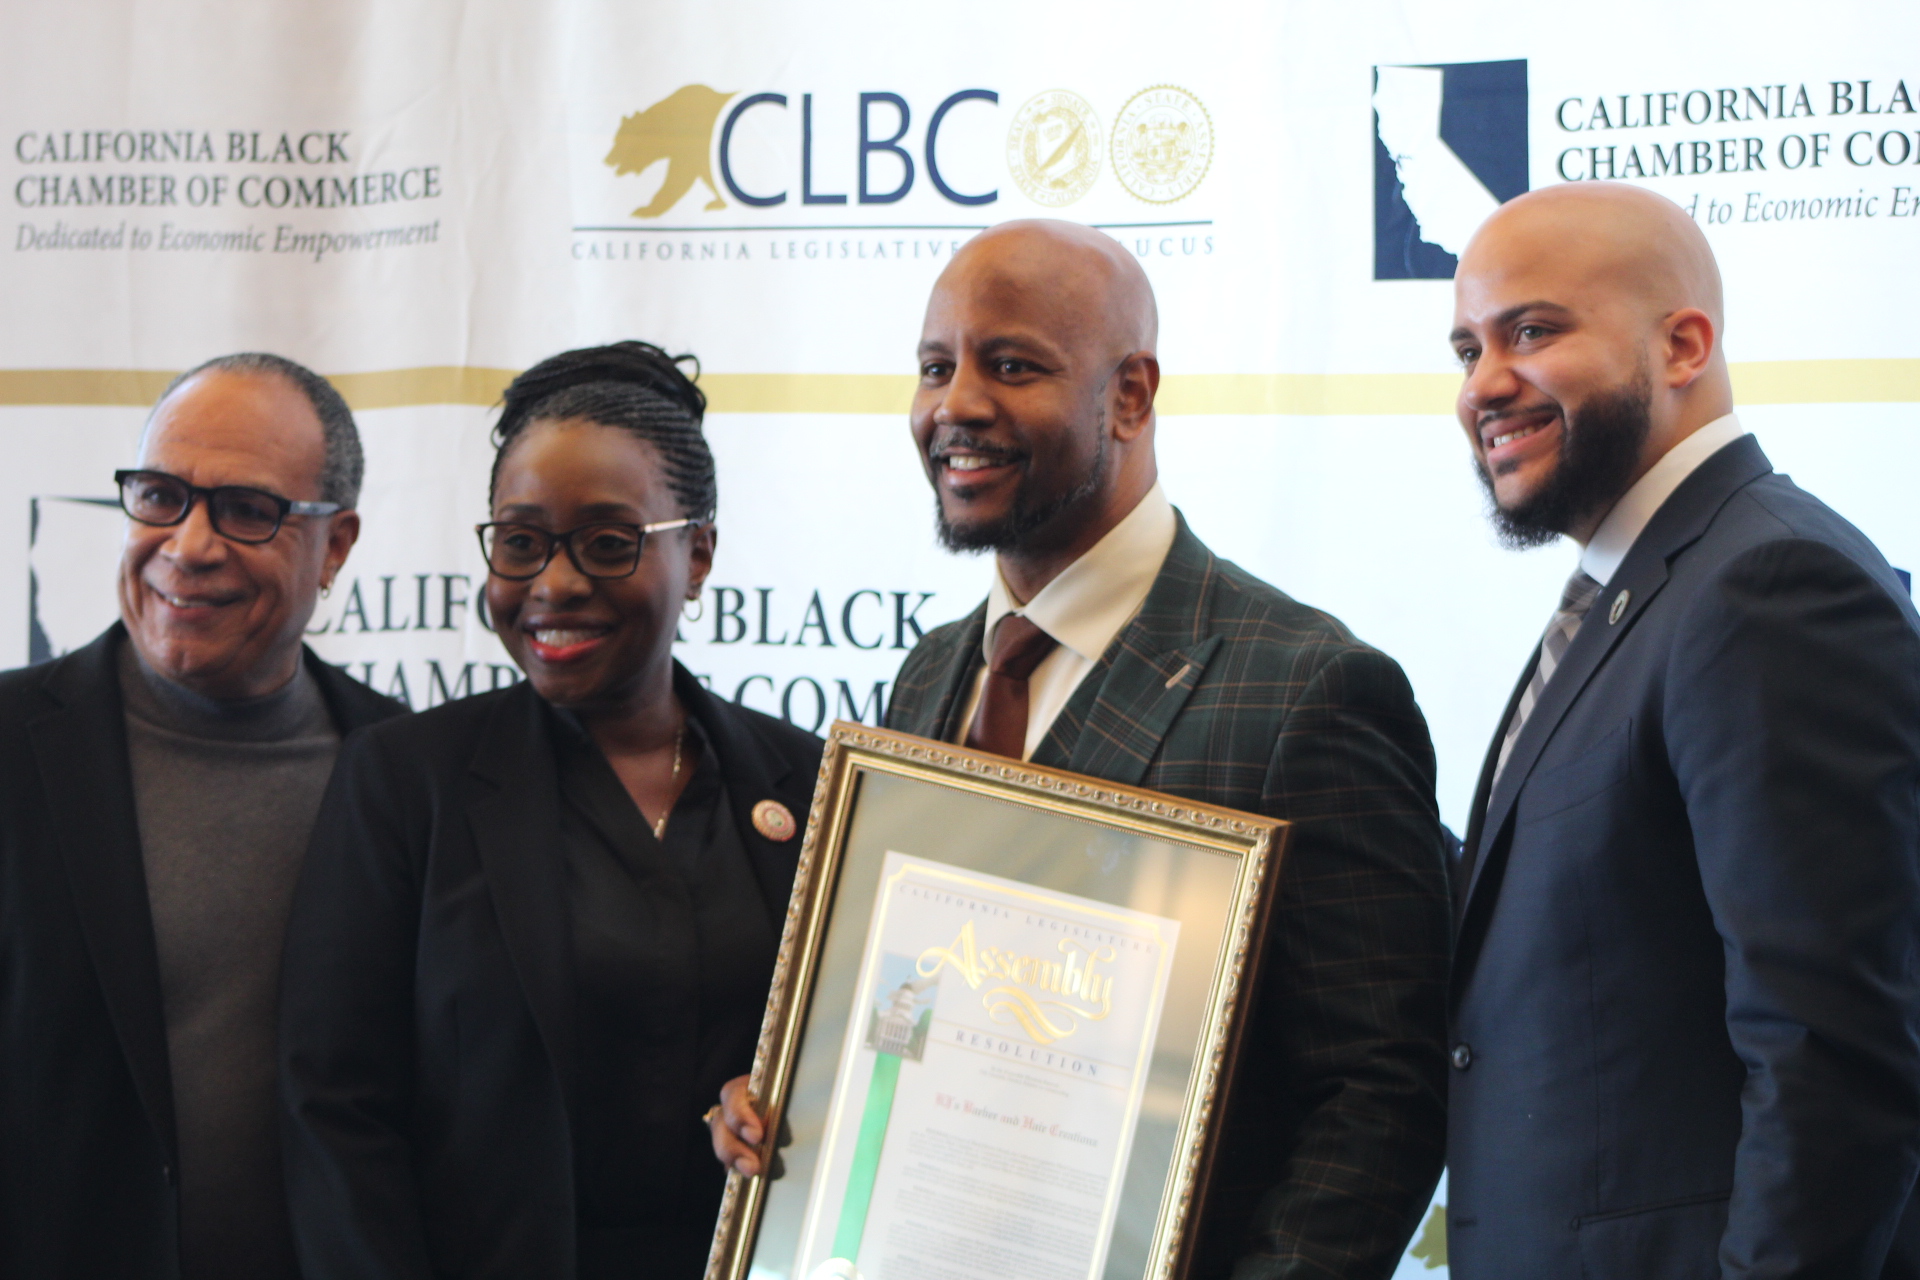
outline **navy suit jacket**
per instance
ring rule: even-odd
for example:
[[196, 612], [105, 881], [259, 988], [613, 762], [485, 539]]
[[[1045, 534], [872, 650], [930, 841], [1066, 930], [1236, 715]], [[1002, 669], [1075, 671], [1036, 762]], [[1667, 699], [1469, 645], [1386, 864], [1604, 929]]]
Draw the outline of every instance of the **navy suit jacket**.
[[1662, 505], [1591, 609], [1492, 786], [1497, 737], [1481, 779], [1457, 888], [1460, 916], [1452, 991], [1449, 1254], [1458, 1279], [1912, 1276], [1903, 1218], [1920, 1160], [1920, 621], [1898, 577], [1863, 534], [1773, 469], [1751, 436], [1715, 452]]

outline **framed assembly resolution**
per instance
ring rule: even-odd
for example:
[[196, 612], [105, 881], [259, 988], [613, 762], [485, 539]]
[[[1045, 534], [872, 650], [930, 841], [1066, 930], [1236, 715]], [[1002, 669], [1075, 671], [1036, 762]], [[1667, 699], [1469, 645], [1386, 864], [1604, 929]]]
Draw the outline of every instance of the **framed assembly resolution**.
[[750, 1088], [768, 1115], [762, 1177], [730, 1175], [709, 1261], [707, 1280], [1145, 1280], [1180, 1276], [1285, 837], [1287, 824], [854, 724], [833, 725], [800, 858]]

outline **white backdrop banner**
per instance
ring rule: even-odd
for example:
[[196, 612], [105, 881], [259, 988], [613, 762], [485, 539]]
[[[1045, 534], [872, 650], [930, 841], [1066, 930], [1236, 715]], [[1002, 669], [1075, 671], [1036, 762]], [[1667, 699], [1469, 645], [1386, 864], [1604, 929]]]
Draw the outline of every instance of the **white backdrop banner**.
[[[112, 619], [120, 527], [109, 476], [131, 460], [145, 408], [172, 372], [228, 350], [272, 349], [334, 376], [357, 410], [368, 453], [364, 538], [312, 628], [316, 649], [419, 709], [518, 678], [474, 606], [483, 581], [471, 525], [484, 518], [490, 408], [511, 373], [568, 346], [634, 336], [701, 357], [720, 476], [720, 554], [701, 617], [684, 625], [683, 660], [722, 694], [805, 725], [879, 717], [900, 659], [926, 629], [965, 613], [985, 592], [986, 564], [941, 553], [905, 422], [920, 315], [931, 281], [970, 234], [1008, 217], [1055, 216], [1101, 226], [1142, 260], [1162, 307], [1161, 468], [1168, 493], [1214, 549], [1345, 622], [1405, 664], [1435, 734], [1443, 815], [1458, 830], [1500, 705], [1571, 564], [1569, 547], [1516, 556], [1495, 546], [1451, 405], [1458, 378], [1447, 347], [1454, 257], [1490, 208], [1523, 190], [1564, 181], [1621, 178], [1672, 197], [1704, 226], [1728, 277], [1729, 349], [1742, 416], [1781, 468], [1857, 522], [1900, 568], [1920, 564], [1920, 516], [1908, 488], [1919, 457], [1920, 333], [1911, 309], [1920, 269], [1920, 13], [1910, 4], [1717, 3], [1517, 12], [1486, 0], [1071, 5], [1041, 2], [1002, 12], [871, 3], [654, 5], [574, 0], [264, 6], [232, 0], [76, 0], [14, 12], [0, 80], [0, 273], [0, 423], [12, 445], [0, 481], [0, 663], [38, 661], [83, 644]], [[1425, 1230], [1401, 1272], [1438, 1274], [1445, 1243]]]

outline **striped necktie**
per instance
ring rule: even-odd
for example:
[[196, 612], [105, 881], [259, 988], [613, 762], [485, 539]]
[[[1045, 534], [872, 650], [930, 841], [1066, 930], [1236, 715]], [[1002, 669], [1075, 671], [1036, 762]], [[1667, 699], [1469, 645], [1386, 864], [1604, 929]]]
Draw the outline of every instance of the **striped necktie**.
[[1496, 784], [1525, 723], [1602, 589], [1602, 585], [1583, 570], [1576, 570], [1567, 583], [1558, 609], [1554, 614], [1540, 646], [1537, 663], [1527, 687], [1523, 693], [1505, 735], [1494, 776]]

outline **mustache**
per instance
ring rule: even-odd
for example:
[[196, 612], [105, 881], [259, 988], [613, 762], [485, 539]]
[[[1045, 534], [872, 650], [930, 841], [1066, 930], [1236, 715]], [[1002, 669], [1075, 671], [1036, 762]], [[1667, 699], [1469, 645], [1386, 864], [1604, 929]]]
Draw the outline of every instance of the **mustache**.
[[1027, 455], [1025, 451], [992, 441], [983, 435], [963, 429], [953, 429], [938, 435], [928, 447], [928, 458], [939, 462], [953, 452], [962, 450], [991, 458], [1003, 463], [1023, 460]]
[[1485, 412], [1478, 416], [1475, 422], [1476, 429], [1513, 419], [1529, 417], [1544, 413], [1561, 413], [1558, 404], [1552, 401], [1544, 401], [1538, 404], [1525, 406], [1510, 406]]
[[1644, 363], [1631, 383], [1612, 391], [1598, 394], [1571, 412], [1561, 411], [1565, 432], [1556, 466], [1538, 490], [1510, 508], [1500, 507], [1487, 466], [1476, 456], [1474, 466], [1488, 498], [1489, 510], [1500, 543], [1515, 550], [1548, 544], [1583, 519], [1612, 506], [1627, 491], [1639, 453], [1651, 429], [1649, 375]]

